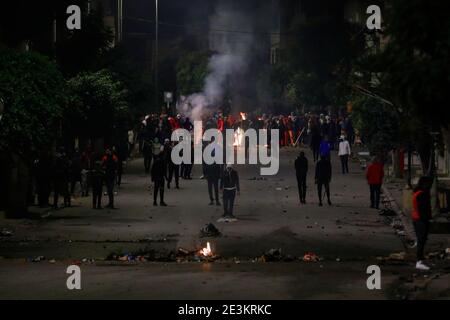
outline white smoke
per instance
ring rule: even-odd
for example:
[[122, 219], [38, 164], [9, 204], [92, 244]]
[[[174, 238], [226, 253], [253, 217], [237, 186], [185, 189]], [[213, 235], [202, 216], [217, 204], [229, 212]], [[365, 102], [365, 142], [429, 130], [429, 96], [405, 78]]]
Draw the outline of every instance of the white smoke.
[[224, 100], [228, 81], [235, 79], [238, 75], [243, 73], [246, 69], [250, 51], [253, 41], [251, 19], [240, 11], [230, 2], [225, 1], [216, 5], [215, 14], [210, 17], [209, 25], [210, 27], [210, 48], [214, 53], [209, 60], [208, 67], [209, 73], [206, 78], [202, 92], [196, 93], [186, 97], [181, 97], [178, 106], [178, 110], [195, 121], [201, 120], [209, 113], [217, 111], [221, 104]]

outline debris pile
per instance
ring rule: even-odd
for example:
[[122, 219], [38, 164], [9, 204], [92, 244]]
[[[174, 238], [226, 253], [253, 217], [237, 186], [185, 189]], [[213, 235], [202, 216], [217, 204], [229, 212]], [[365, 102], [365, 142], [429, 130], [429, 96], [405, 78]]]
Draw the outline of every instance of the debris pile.
[[221, 232], [211, 223], [207, 223], [200, 231], [200, 236], [201, 238], [206, 237], [217, 237], [221, 236]]
[[13, 232], [9, 230], [5, 229], [2, 229], [0, 232], [0, 237], [9, 237], [13, 236]]
[[387, 216], [391, 217], [392, 216], [396, 216], [396, 212], [393, 210], [388, 208], [384, 208], [379, 211], [379, 215], [382, 216]]

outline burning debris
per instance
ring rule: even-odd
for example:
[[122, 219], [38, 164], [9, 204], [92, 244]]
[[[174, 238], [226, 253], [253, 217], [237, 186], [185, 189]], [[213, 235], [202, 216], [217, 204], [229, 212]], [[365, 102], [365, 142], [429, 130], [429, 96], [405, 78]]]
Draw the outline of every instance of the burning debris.
[[210, 245], [209, 241], [208, 243], [207, 241], [207, 245], [204, 249], [203, 247], [200, 251], [200, 254], [204, 256], [205, 257], [209, 257], [213, 255], [212, 252]]

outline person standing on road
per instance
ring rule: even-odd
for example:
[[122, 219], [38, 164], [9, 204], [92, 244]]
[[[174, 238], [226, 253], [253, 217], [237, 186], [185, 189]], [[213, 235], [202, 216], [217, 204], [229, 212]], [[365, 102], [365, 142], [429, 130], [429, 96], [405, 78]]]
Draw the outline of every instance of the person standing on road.
[[[212, 164], [207, 164], [205, 167], [205, 174], [204, 174], [207, 181], [208, 186], [208, 190], [210, 201], [209, 205], [214, 205], [214, 200], [216, 204], [218, 206], [222, 205], [221, 204], [219, 200], [219, 182], [221, 174], [221, 165], [217, 164], [218, 163], [214, 163]], [[214, 190], [214, 197], [213, 194], [213, 188]]]
[[351, 150], [349, 142], [344, 138], [346, 137], [342, 135], [340, 138], [338, 156], [339, 156], [341, 161], [342, 173], [344, 174], [349, 173], [348, 164], [349, 157], [351, 154]]
[[105, 154], [102, 159], [102, 166], [105, 173], [105, 181], [108, 195], [109, 199], [108, 207], [111, 209], [115, 209], [114, 204], [114, 188], [116, 181], [116, 177], [118, 165], [118, 158], [114, 155], [110, 149], [107, 149]]
[[370, 194], [371, 208], [379, 209], [382, 181], [383, 183], [384, 171], [383, 164], [379, 161], [377, 157], [375, 157], [372, 162], [367, 168], [366, 173], [366, 178], [368, 183], [370, 187]]
[[93, 209], [102, 209], [101, 202], [103, 189], [104, 177], [104, 171], [103, 171], [101, 166], [101, 162], [97, 161], [94, 168], [91, 172], [91, 177], [93, 196]]
[[78, 181], [82, 192], [83, 189], [82, 180], [81, 172], [82, 173], [81, 159], [81, 155], [78, 149], [75, 149], [74, 155], [72, 157], [70, 164], [70, 196], [74, 196], [75, 187], [77, 183]]
[[159, 155], [155, 156], [153, 164], [151, 171], [151, 178], [154, 185], [154, 200], [153, 205], [155, 206], [159, 205], [157, 203], [158, 191], [160, 196], [160, 206], [168, 206], [164, 201], [164, 188], [165, 180], [166, 166], [163, 157], [162, 151]]
[[313, 153], [314, 162], [318, 161], [319, 159], [319, 153], [321, 141], [320, 127], [319, 126], [315, 121], [316, 120], [312, 120], [310, 131], [311, 136], [310, 143], [311, 148]]
[[295, 167], [298, 186], [298, 188], [300, 203], [305, 204], [306, 204], [306, 181], [308, 169], [308, 160], [305, 156], [305, 154], [302, 150], [299, 155], [295, 161]]
[[323, 199], [322, 190], [324, 186], [327, 197], [328, 203], [331, 207], [332, 204], [330, 198], [330, 185], [332, 174], [332, 169], [330, 160], [327, 156], [322, 156], [320, 160], [317, 162], [316, 166], [315, 175], [315, 179], [317, 186], [319, 201], [319, 206], [323, 206], [322, 199]]
[[412, 201], [413, 202], [412, 215], [413, 224], [417, 240], [417, 256], [416, 269], [423, 270], [425, 271], [431, 269], [423, 263], [424, 258], [424, 248], [428, 237], [429, 229], [429, 222], [432, 216], [431, 201], [430, 191], [432, 183], [432, 178], [424, 176], [420, 178], [417, 186], [414, 190]]
[[71, 198], [69, 192], [69, 182], [70, 178], [69, 165], [70, 167], [69, 161], [63, 149], [62, 149], [57, 153], [53, 171], [54, 179], [53, 178], [54, 186], [54, 201], [53, 205], [55, 209], [58, 209], [59, 195], [62, 195], [64, 199], [64, 207], [71, 207]]
[[233, 212], [234, 202], [236, 195], [240, 195], [240, 191], [239, 176], [236, 170], [234, 170], [230, 164], [228, 164], [223, 174], [221, 179], [220, 188], [223, 193], [223, 197], [224, 213], [223, 217], [230, 219], [235, 219]]
[[331, 157], [331, 145], [328, 139], [328, 136], [324, 136], [324, 138], [321, 142], [319, 148], [319, 153], [320, 157], [325, 157], [330, 159]]
[[147, 175], [150, 171], [153, 154], [153, 143], [151, 139], [147, 139], [143, 141], [142, 152], [144, 159], [144, 164], [145, 172]]
[[170, 189], [170, 185], [174, 175], [175, 177], [175, 183], [176, 189], [179, 189], [179, 176], [180, 172], [179, 168], [180, 166], [175, 164], [172, 160], [172, 143], [167, 138], [164, 145], [164, 159], [167, 169], [167, 188]]

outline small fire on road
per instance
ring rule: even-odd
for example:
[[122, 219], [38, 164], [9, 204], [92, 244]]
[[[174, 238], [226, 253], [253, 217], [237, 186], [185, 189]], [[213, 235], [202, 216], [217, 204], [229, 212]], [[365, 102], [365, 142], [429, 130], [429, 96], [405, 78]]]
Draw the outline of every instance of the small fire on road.
[[206, 247], [201, 249], [199, 253], [205, 257], [211, 257], [213, 255], [212, 252], [210, 245], [209, 241], [208, 243], [207, 241], [207, 245]]

